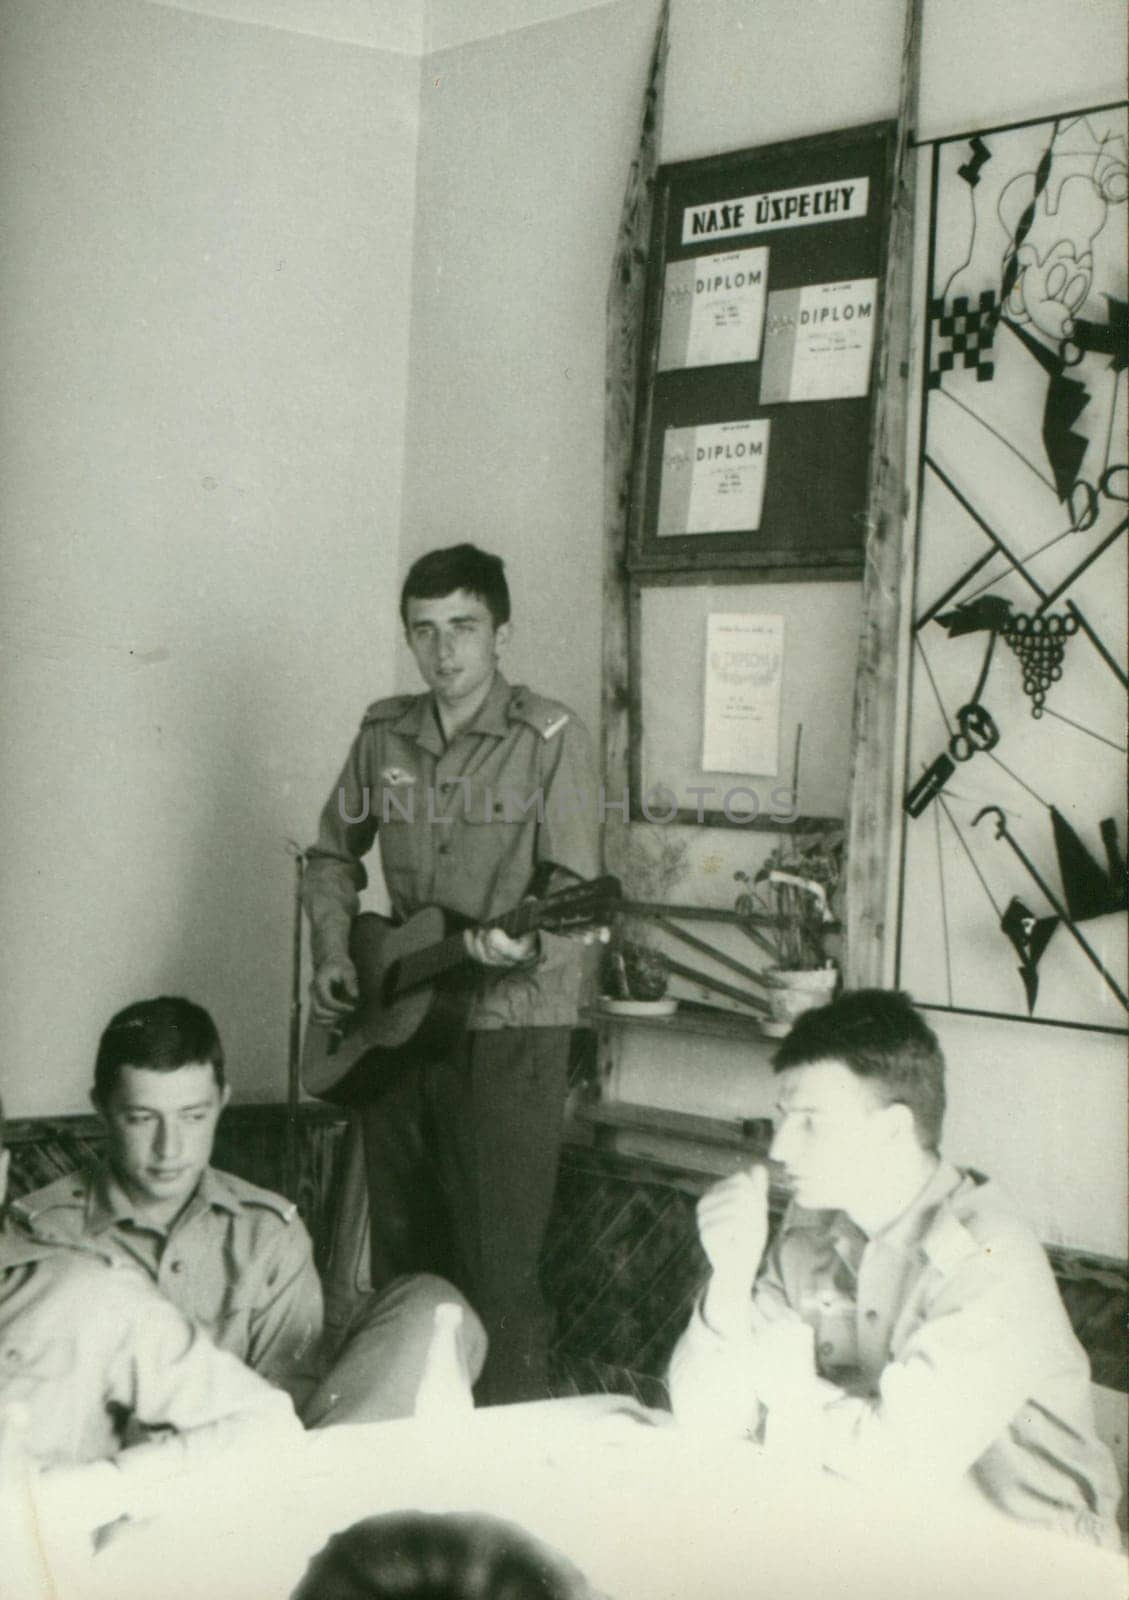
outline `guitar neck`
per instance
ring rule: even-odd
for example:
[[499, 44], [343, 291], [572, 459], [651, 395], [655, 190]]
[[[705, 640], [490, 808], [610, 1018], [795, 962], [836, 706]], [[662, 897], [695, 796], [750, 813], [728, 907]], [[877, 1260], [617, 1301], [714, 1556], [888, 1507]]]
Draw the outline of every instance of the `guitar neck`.
[[[425, 949], [411, 953], [401, 958], [396, 987], [400, 992], [435, 981], [440, 975], [467, 959], [464, 934], [461, 930], [446, 937]], [[515, 908], [509, 913], [480, 925], [489, 928], [498, 928], [512, 938], [518, 938], [540, 925], [541, 907], [537, 902], [529, 901]]]

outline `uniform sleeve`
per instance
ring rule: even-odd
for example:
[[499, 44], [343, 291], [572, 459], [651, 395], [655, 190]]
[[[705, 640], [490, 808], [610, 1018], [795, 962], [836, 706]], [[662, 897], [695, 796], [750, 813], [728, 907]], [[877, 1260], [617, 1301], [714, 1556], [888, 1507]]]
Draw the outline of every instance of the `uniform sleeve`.
[[544, 798], [543, 821], [538, 830], [537, 863], [566, 869], [564, 883], [573, 881], [572, 874], [585, 879], [595, 876], [599, 869], [599, 830], [601, 819], [601, 796], [597, 782], [592, 744], [586, 727], [572, 715], [559, 734], [545, 742], [541, 779]]
[[105, 1401], [121, 1406], [147, 1428], [172, 1428], [172, 1437], [123, 1451], [114, 1462], [124, 1501], [118, 1512], [134, 1509], [152, 1486], [189, 1468], [197, 1468], [237, 1450], [271, 1449], [290, 1444], [302, 1432], [289, 1397], [267, 1384], [236, 1357], [218, 1349], [178, 1309], [129, 1269], [114, 1271], [112, 1297], [98, 1309], [100, 1325], [115, 1332], [105, 1379]]
[[351, 926], [359, 906], [359, 896], [368, 879], [361, 859], [371, 847], [377, 831], [379, 799], [366, 775], [366, 751], [369, 738], [363, 725], [321, 813], [317, 842], [309, 850], [303, 888], [303, 901], [310, 923], [314, 968], [331, 959], [347, 956]]
[[822, 1411], [823, 1463], [845, 1477], [873, 1481], [920, 1473], [935, 1482], [960, 1478], [1003, 1433], [1055, 1358], [1052, 1343], [1064, 1315], [1044, 1255], [1036, 1242], [1012, 1236], [976, 1246], [944, 1279], [923, 1321], [880, 1375], [878, 1396], [868, 1400], [841, 1394]]
[[756, 1339], [752, 1330], [755, 1316], [771, 1323], [791, 1314], [779, 1271], [775, 1241], [770, 1247], [750, 1301], [749, 1330], [739, 1337], [725, 1336], [714, 1329], [703, 1316], [704, 1293], [698, 1296], [689, 1322], [672, 1354], [667, 1380], [674, 1415], [678, 1420], [736, 1434], [756, 1433], [761, 1419], [756, 1370]]
[[[588, 731], [579, 720], [572, 716], [558, 737], [548, 742], [542, 781], [544, 796], [544, 821], [538, 830], [537, 865], [562, 869], [548, 874], [545, 891], [549, 893], [574, 885], [577, 877], [590, 879], [599, 873], [600, 790], [597, 783], [593, 751]], [[569, 967], [577, 961], [576, 941], [543, 929], [540, 935], [543, 967], [549, 970]]]
[[287, 1391], [299, 1407], [318, 1379], [317, 1360], [324, 1323], [323, 1296], [308, 1231], [297, 1217], [280, 1230], [275, 1245], [263, 1263], [250, 1321], [246, 1361], [261, 1377]]
[[759, 1404], [755, 1386], [751, 1335], [739, 1338], [724, 1338], [705, 1321], [699, 1295], [688, 1324], [673, 1351], [667, 1376], [672, 1412], [680, 1423], [707, 1427], [720, 1432], [741, 1435], [755, 1431], [759, 1421]]

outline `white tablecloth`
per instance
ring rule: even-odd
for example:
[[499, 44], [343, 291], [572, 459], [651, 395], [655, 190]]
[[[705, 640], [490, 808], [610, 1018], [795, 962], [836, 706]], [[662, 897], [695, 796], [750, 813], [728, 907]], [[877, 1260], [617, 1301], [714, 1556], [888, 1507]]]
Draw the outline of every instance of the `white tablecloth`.
[[1125, 1600], [1126, 1562], [1072, 1541], [1028, 1532], [987, 1511], [971, 1493], [943, 1504], [897, 1504], [770, 1457], [748, 1442], [647, 1424], [645, 1412], [614, 1396], [498, 1408], [432, 1427], [413, 1421], [311, 1432], [293, 1455], [181, 1485], [170, 1508], [146, 1526], [128, 1529], [96, 1557], [59, 1574], [65, 1600], [287, 1600], [310, 1558], [333, 1532], [374, 1513], [406, 1509], [489, 1513], [514, 1521], [568, 1556], [612, 1600], [815, 1600], [1011, 1600]]

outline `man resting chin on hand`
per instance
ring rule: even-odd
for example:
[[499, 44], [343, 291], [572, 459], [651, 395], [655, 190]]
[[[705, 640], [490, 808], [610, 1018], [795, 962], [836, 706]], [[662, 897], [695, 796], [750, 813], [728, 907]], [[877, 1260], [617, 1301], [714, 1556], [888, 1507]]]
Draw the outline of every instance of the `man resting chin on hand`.
[[783, 1425], [806, 1432], [822, 1386], [816, 1371], [811, 1327], [787, 1307], [753, 1292], [768, 1241], [768, 1171], [763, 1165], [742, 1171], [714, 1186], [700, 1201], [697, 1214], [699, 1237], [712, 1271], [697, 1312], [697, 1324], [685, 1334], [675, 1352], [669, 1378], [673, 1406], [678, 1420], [730, 1431], [756, 1433], [771, 1413], [773, 1444], [786, 1448]]
[[859, 989], [801, 1017], [773, 1059], [780, 1088], [771, 1157], [782, 1169], [793, 1200], [767, 1249], [767, 1177], [763, 1168], [726, 1179], [699, 1202], [699, 1231], [712, 1275], [672, 1358], [668, 1382], [676, 1418], [736, 1433], [764, 1434], [766, 1444], [857, 1481], [932, 1495], [966, 1482], [997, 1509], [1025, 1522], [1080, 1535], [1093, 1543], [1119, 1549], [1115, 1516], [1121, 1490], [1111, 1455], [1095, 1434], [1087, 1359], [1073, 1332], [1043, 1248], [990, 1181], [945, 1162], [938, 1149], [945, 1104], [944, 1061], [937, 1039], [904, 994]]

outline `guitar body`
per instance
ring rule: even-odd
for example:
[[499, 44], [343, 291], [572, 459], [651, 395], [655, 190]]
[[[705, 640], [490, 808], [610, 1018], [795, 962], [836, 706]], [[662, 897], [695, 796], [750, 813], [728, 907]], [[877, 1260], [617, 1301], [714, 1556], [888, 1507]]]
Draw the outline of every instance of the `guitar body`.
[[334, 1028], [311, 1019], [307, 1027], [301, 1065], [303, 1085], [311, 1095], [342, 1105], [354, 1106], [372, 1098], [381, 1079], [417, 1058], [447, 1054], [462, 1033], [474, 988], [462, 972], [448, 970], [433, 982], [414, 985], [396, 994], [395, 982], [404, 958], [426, 952], [459, 929], [460, 919], [438, 907], [427, 907], [398, 927], [375, 913], [361, 913], [354, 921], [349, 950], [358, 974], [362, 1000], [356, 1011]]
[[[350, 955], [357, 972], [360, 1001], [354, 1011], [331, 1026], [311, 1020], [307, 1028], [301, 1063], [301, 1080], [309, 1094], [343, 1105], [357, 1105], [373, 1097], [382, 1077], [420, 1058], [438, 1058], [449, 1053], [463, 1032], [471, 1001], [483, 976], [480, 968], [476, 978], [466, 954], [462, 932], [475, 924], [453, 912], [434, 906], [422, 909], [398, 927], [371, 912], [357, 915], [351, 932]], [[609, 876], [588, 882], [581, 880], [539, 901], [531, 898], [491, 924], [515, 938], [541, 928], [563, 931], [588, 926], [606, 916], [622, 897], [618, 880]]]

